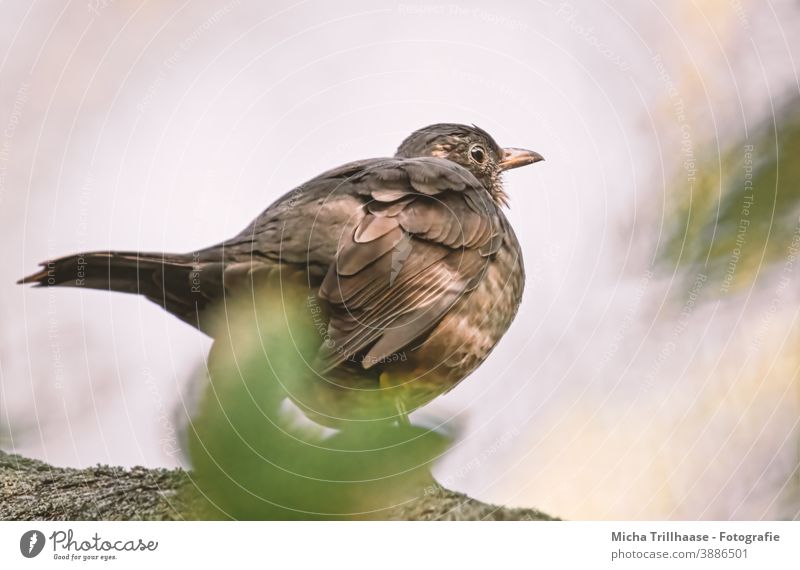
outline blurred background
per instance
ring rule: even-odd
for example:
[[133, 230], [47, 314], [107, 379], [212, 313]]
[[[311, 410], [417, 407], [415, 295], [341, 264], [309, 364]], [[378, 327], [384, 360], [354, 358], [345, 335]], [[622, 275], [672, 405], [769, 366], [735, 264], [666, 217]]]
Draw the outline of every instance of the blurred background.
[[434, 470], [441, 484], [483, 500], [514, 506], [531, 506], [571, 519], [799, 519], [800, 513], [800, 85], [798, 79], [800, 4], [795, 0], [609, 1], [399, 2], [245, 1], [44, 0], [30, 3], [4, 2], [0, 29], [0, 228], [0, 440], [3, 449], [66, 466], [106, 464], [161, 466], [187, 464], [180, 426], [203, 384], [197, 379], [211, 340], [141, 298], [86, 290], [27, 289], [13, 284], [47, 257], [95, 249], [192, 251], [234, 235], [277, 197], [323, 170], [359, 158], [390, 155], [411, 130], [435, 122], [476, 123], [503, 145], [532, 148], [548, 161], [506, 175], [511, 221], [523, 246], [528, 282], [521, 310], [512, 328], [485, 364], [457, 389], [415, 414], [418, 422], [458, 425], [457, 439]]

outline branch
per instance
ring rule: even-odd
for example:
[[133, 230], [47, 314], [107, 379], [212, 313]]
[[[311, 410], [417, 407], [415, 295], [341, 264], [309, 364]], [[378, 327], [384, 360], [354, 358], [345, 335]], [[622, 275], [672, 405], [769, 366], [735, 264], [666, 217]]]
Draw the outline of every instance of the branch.
[[[193, 510], [186, 502], [187, 493], [181, 493], [191, 485], [191, 474], [179, 469], [174, 470], [99, 466], [82, 469], [52, 467], [45, 463], [0, 451], [0, 520], [185, 520]], [[426, 494], [388, 512], [384, 518], [391, 520], [558, 520], [535, 509], [515, 509], [490, 505], [456, 492], [437, 487]]]

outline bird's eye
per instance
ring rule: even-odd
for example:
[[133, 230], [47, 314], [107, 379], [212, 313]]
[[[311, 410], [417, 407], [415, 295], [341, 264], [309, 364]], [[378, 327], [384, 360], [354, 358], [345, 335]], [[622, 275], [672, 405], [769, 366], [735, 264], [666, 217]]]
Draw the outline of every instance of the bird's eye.
[[470, 150], [470, 155], [473, 160], [478, 163], [483, 163], [485, 159], [486, 154], [484, 149], [479, 145], [474, 145]]

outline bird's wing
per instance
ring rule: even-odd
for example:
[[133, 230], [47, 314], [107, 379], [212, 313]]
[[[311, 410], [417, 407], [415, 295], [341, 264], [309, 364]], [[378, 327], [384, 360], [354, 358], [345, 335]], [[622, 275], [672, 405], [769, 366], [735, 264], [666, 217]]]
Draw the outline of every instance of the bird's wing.
[[490, 256], [498, 250], [502, 241], [497, 209], [489, 194], [467, 170], [449, 161], [435, 158], [391, 159], [366, 168], [350, 178], [353, 190], [364, 199], [363, 216], [354, 230], [344, 231], [339, 237], [336, 257], [322, 283], [319, 294], [330, 306], [329, 335], [319, 353], [318, 364], [321, 371], [330, 370], [342, 362], [360, 355], [363, 367], [368, 368], [426, 335], [457, 301], [480, 282]]

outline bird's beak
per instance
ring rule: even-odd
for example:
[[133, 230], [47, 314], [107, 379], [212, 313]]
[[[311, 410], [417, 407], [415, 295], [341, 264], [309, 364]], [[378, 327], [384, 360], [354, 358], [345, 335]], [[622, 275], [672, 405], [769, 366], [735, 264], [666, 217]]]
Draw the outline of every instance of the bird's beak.
[[544, 160], [543, 156], [536, 152], [524, 149], [516, 148], [505, 148], [503, 158], [499, 164], [500, 169], [504, 171], [515, 168], [535, 163]]

